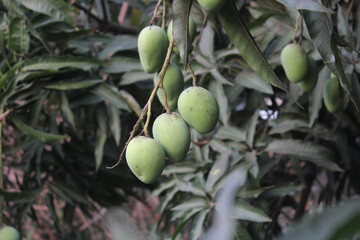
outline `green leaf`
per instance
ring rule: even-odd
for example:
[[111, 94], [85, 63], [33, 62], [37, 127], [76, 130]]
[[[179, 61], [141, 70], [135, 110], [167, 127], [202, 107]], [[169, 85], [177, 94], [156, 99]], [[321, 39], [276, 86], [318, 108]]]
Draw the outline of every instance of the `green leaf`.
[[236, 202], [232, 212], [232, 217], [236, 219], [238, 219], [256, 222], [271, 222], [272, 220], [268, 216], [262, 209], [255, 207], [244, 201], [239, 199]]
[[96, 79], [92, 80], [88, 80], [73, 82], [59, 82], [47, 85], [46, 86], [45, 88], [47, 89], [60, 90], [64, 91], [67, 90], [74, 90], [88, 88], [101, 83], [104, 82], [102, 79]]
[[202, 211], [197, 215], [197, 216], [194, 221], [194, 222], [191, 234], [192, 234], [192, 238], [190, 239], [200, 239], [200, 238], [202, 234], [204, 229], [204, 225], [206, 218], [206, 217], [209, 212], [209, 210], [207, 209]]
[[291, 227], [285, 234], [278, 238], [280, 240], [305, 240], [310, 239], [325, 240], [348, 239], [355, 239], [356, 234], [360, 233], [359, 223], [360, 221], [360, 200], [358, 199], [357, 199], [339, 203], [336, 207], [325, 208], [322, 212], [320, 208], [316, 213], [306, 215], [298, 224]]
[[120, 73], [134, 71], [138, 70], [142, 70], [142, 67], [139, 59], [135, 58], [127, 57], [114, 57], [109, 61], [105, 62], [104, 65], [103, 71], [105, 71], [107, 73]]
[[236, 127], [230, 126], [221, 126], [216, 133], [215, 138], [225, 140], [232, 140], [236, 142], [239, 142], [246, 141], [246, 129], [245, 131], [242, 129]]
[[72, 111], [67, 97], [64, 91], [60, 93], [61, 99], [61, 109], [66, 119], [71, 125], [75, 130], [75, 120], [74, 115]]
[[14, 77], [16, 71], [22, 67], [24, 63], [23, 61], [19, 61], [19, 62], [12, 66], [6, 73], [1, 76], [0, 81], [0, 91], [1, 93], [3, 89], [9, 80], [10, 78]]
[[103, 49], [99, 52], [98, 57], [99, 59], [103, 60], [111, 58], [116, 52], [120, 51], [136, 49], [137, 47], [137, 37], [128, 35], [121, 35], [115, 37], [114, 40], [105, 45]]
[[299, 9], [303, 9], [317, 12], [334, 13], [331, 9], [327, 8], [321, 4], [322, 3], [316, 0], [275, 0], [277, 1], [287, 6], [287, 7], [299, 10]]
[[183, 164], [174, 164], [166, 166], [162, 174], [166, 176], [168, 176], [172, 174], [183, 174], [196, 172], [197, 169], [196, 168], [193, 164], [185, 164], [181, 163]]
[[240, 54], [249, 65], [253, 69], [265, 80], [271, 84], [285, 91], [287, 91], [286, 85], [280, 81], [280, 80], [276, 75], [271, 68], [269, 64], [263, 56], [255, 41], [244, 23], [241, 19], [235, 4], [233, 0], [227, 0], [223, 8], [218, 12], [219, 18], [222, 25], [229, 37], [231, 41], [235, 46], [238, 50]]
[[206, 181], [205, 188], [207, 192], [211, 192], [214, 185], [223, 175], [228, 168], [229, 164], [229, 160], [230, 154], [229, 152], [222, 152], [219, 157], [215, 160], [209, 173]]
[[25, 7], [36, 12], [41, 13], [60, 21], [64, 21], [72, 25], [72, 21], [68, 4], [64, 1], [60, 0], [16, 0], [19, 2]]
[[309, 161], [319, 166], [327, 169], [333, 171], [343, 171], [334, 161], [334, 153], [328, 149], [322, 146], [316, 144], [312, 142], [307, 142], [298, 140], [288, 139], [283, 140], [274, 140], [266, 147], [265, 151], [288, 155], [297, 157], [303, 160]]
[[118, 147], [120, 143], [121, 131], [121, 126], [120, 111], [113, 105], [107, 105], [107, 111], [109, 120], [110, 131], [111, 129], [112, 134], [117, 145]]
[[182, 180], [178, 180], [177, 185], [180, 191], [187, 192], [191, 193], [197, 196], [205, 197], [206, 196], [206, 192], [203, 189], [196, 185], [189, 182], [186, 182]]
[[176, 182], [176, 179], [173, 179], [169, 180], [160, 184], [156, 189], [152, 191], [150, 198], [154, 197], [155, 196], [159, 196], [162, 192], [171, 188], [175, 186]]
[[351, 81], [346, 77], [338, 50], [337, 42], [335, 39], [335, 34], [333, 34], [333, 30], [331, 22], [329, 18], [326, 13], [313, 12], [305, 10], [300, 10], [301, 15], [302, 14], [310, 36], [316, 48], [320, 54], [324, 62], [330, 69], [339, 79], [342, 87], [350, 98], [355, 107], [360, 111], [360, 95], [355, 93]]
[[193, 0], [174, 0], [172, 5], [173, 7], [174, 18], [173, 21], [173, 33], [175, 44], [180, 52], [180, 56], [186, 68], [188, 61], [188, 55], [192, 50], [192, 44], [190, 40], [189, 33], [189, 19], [190, 11], [192, 4]]
[[42, 142], [46, 142], [59, 141], [65, 140], [67, 137], [68, 136], [54, 134], [48, 133], [43, 132], [35, 129], [27, 125], [18, 118], [19, 117], [13, 116], [12, 119], [13, 122], [17, 128], [25, 134], [29, 136], [37, 139]]
[[107, 137], [107, 120], [106, 113], [103, 107], [100, 107], [96, 109], [97, 127], [96, 131], [95, 148], [95, 155], [96, 171], [98, 171], [103, 159], [103, 155], [104, 147]]
[[129, 111], [130, 111], [129, 107], [126, 103], [123, 98], [119, 93], [116, 88], [112, 87], [107, 84], [103, 83], [104, 84], [100, 84], [99, 86], [92, 90], [94, 93], [103, 99], [113, 104], [117, 107], [124, 110]]
[[271, 86], [271, 85], [266, 82], [257, 74], [253, 72], [243, 71], [237, 75], [235, 79], [240, 85], [250, 89], [254, 89], [254, 90], [268, 94], [273, 94], [274, 92]]
[[81, 57], [68, 56], [64, 55], [66, 56], [50, 56], [38, 57], [26, 62], [24, 65], [23, 71], [49, 70], [58, 70], [64, 68], [74, 68], [81, 69], [85, 71], [98, 67], [100, 64], [100, 62], [91, 58]]
[[122, 75], [121, 79], [119, 84], [120, 86], [127, 85], [142, 81], [147, 81], [152, 80], [154, 75], [153, 74], [149, 74], [142, 71], [140, 72], [127, 72]]
[[174, 211], [184, 210], [188, 210], [194, 208], [205, 208], [207, 205], [206, 201], [204, 199], [200, 198], [194, 198], [192, 199], [184, 202], [180, 204], [174, 207], [170, 209]]
[[318, 80], [316, 85], [314, 89], [311, 94], [309, 101], [309, 126], [312, 127], [317, 119], [319, 115], [319, 112], [322, 106], [323, 93], [323, 89], [326, 81], [330, 78], [330, 71], [328, 67], [324, 66], [322, 70], [320, 72], [318, 76]]
[[259, 109], [257, 109], [249, 120], [246, 135], [246, 140], [247, 144], [251, 147], [253, 147], [254, 140], [255, 136], [257, 121], [258, 123], [259, 113]]
[[26, 22], [27, 21], [23, 18], [18, 17], [11, 20], [9, 27], [9, 38], [8, 45], [9, 43], [9, 48], [19, 54], [24, 54], [28, 53], [30, 44], [30, 38], [27, 32]]

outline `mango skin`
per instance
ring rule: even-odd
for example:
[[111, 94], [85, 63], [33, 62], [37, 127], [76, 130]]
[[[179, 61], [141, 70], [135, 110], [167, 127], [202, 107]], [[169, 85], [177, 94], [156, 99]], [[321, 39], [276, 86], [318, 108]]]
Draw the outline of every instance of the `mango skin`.
[[[189, 34], [190, 42], [192, 43], [194, 40], [196, 36], [196, 25], [195, 21], [191, 18], [189, 18]], [[170, 43], [172, 41], [173, 35], [173, 21], [172, 19], [169, 25], [168, 24], [167, 35]], [[179, 49], [175, 46], [173, 50], [175, 53], [179, 54]]]
[[9, 240], [20, 240], [20, 235], [18, 231], [14, 227], [8, 226], [4, 226], [0, 231], [0, 239]]
[[211, 132], [215, 127], [218, 121], [219, 117], [219, 107], [217, 101], [211, 92], [204, 88], [200, 87], [193, 87], [186, 88], [180, 95], [178, 101], [178, 109], [180, 114], [187, 123], [193, 128], [200, 133], [205, 134]]
[[340, 85], [339, 81], [337, 77], [331, 77], [325, 84], [323, 91], [323, 98], [325, 106], [330, 113], [334, 113], [341, 110], [343, 106], [342, 93], [341, 94], [342, 89]]
[[299, 85], [302, 89], [305, 92], [309, 92], [313, 90], [317, 82], [318, 76], [317, 66], [315, 60], [310, 56], [308, 56], [309, 68], [309, 69], [306, 75], [303, 80], [299, 83]]
[[[167, 103], [170, 110], [175, 110], [177, 107], [177, 103], [179, 95], [180, 95], [184, 88], [184, 81], [182, 73], [180, 69], [175, 65], [169, 64], [163, 80], [163, 86], [165, 90], [167, 99]], [[165, 98], [163, 89], [159, 89], [157, 92], [157, 95], [162, 105], [165, 106]], [[154, 79], [154, 84], [157, 84], [158, 80], [158, 78], [157, 74], [155, 74]]]
[[141, 181], [147, 184], [155, 182], [160, 176], [164, 168], [165, 164], [165, 154], [164, 150], [158, 141], [148, 137], [143, 136], [139, 136], [132, 139], [129, 143], [126, 150], [126, 155], [127, 163], [130, 169], [137, 178]]
[[174, 163], [179, 162], [184, 160], [190, 147], [191, 139], [190, 131], [188, 126], [178, 113], [164, 113], [155, 119], [152, 130], [154, 139], [160, 142], [165, 151], [166, 156]]
[[304, 50], [300, 45], [292, 43], [293, 44], [289, 44], [282, 50], [281, 55], [281, 62], [287, 77], [290, 82], [299, 82], [303, 80], [307, 73], [308, 72], [309, 64], [306, 52]]
[[140, 33], [138, 37], [138, 51], [140, 59], [141, 64], [145, 72], [152, 73], [156, 72], [160, 70], [163, 64], [166, 57], [167, 49], [169, 44], [166, 32], [161, 28], [157, 26], [148, 26], [143, 29]]
[[202, 8], [209, 12], [214, 12], [220, 10], [223, 6], [225, 4], [226, 0], [198, 0], [199, 3]]

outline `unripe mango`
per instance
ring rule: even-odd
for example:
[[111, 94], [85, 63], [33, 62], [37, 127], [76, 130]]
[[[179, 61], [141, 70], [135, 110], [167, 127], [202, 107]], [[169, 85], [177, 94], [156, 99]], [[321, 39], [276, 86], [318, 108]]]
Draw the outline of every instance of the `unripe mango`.
[[180, 114], [186, 122], [198, 132], [204, 134], [208, 133], [214, 129], [218, 121], [219, 117], [219, 107], [217, 101], [211, 92], [201, 87], [189, 87], [182, 92], [179, 97], [178, 102], [178, 109]]
[[304, 92], [308, 92], [312, 91], [315, 86], [317, 82], [318, 75], [317, 66], [315, 60], [310, 56], [308, 56], [309, 68], [309, 69], [306, 75], [303, 80], [299, 83], [299, 85], [302, 89]]
[[[175, 110], [177, 107], [177, 103], [179, 95], [180, 95], [184, 88], [184, 81], [182, 73], [180, 69], [175, 65], [169, 64], [163, 80], [163, 86], [166, 93], [167, 101], [168, 106], [170, 110]], [[157, 91], [157, 95], [162, 105], [165, 106], [165, 98], [163, 89], [160, 89]], [[154, 79], [154, 84], [157, 84], [158, 80], [158, 78], [157, 74], [155, 74]]]
[[138, 39], [138, 50], [141, 64], [145, 72], [152, 73], [160, 70], [165, 60], [168, 46], [168, 40], [166, 32], [161, 28], [157, 26], [148, 26], [143, 29], [140, 33]]
[[325, 84], [323, 92], [323, 99], [326, 107], [329, 112], [333, 113], [339, 111], [343, 106], [342, 93], [342, 89], [339, 82], [338, 78], [335, 76], [329, 79]]
[[179, 114], [175, 113], [164, 113], [155, 119], [153, 126], [153, 133], [154, 139], [160, 142], [165, 151], [166, 156], [173, 162], [179, 162], [185, 159], [187, 153], [189, 149], [191, 140], [190, 130], [186, 123]]
[[303, 80], [306, 75], [308, 71], [308, 67], [309, 65], [307, 55], [303, 48], [300, 45], [292, 43], [293, 44], [289, 44], [282, 50], [281, 55], [281, 62], [287, 77], [290, 82], [298, 82]]
[[160, 176], [164, 168], [165, 164], [165, 154], [164, 150], [158, 141], [148, 137], [143, 136], [139, 136], [132, 139], [129, 143], [126, 150], [126, 157], [128, 165], [130, 169], [138, 179], [147, 184], [155, 182]]
[[[189, 29], [188, 27], [190, 42], [192, 43], [194, 41], [196, 34], [196, 25], [195, 21], [191, 18], [189, 18]], [[167, 35], [168, 37], [170, 43], [173, 37], [173, 19], [168, 26], [167, 33]], [[175, 46], [173, 50], [174, 52], [178, 54], [179, 53], [179, 49]]]
[[4, 226], [0, 231], [0, 240], [20, 240], [20, 235], [18, 231], [14, 227], [8, 226]]
[[198, 0], [199, 3], [201, 7], [207, 11], [212, 12], [216, 11], [222, 8], [226, 1], [227, 0]]

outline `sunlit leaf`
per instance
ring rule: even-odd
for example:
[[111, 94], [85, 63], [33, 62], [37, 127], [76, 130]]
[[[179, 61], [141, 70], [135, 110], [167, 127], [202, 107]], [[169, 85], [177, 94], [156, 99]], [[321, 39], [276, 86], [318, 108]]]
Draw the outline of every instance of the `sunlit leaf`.
[[250, 221], [259, 222], [268, 222], [272, 221], [262, 209], [253, 206], [242, 200], [238, 199], [235, 204], [234, 209], [233, 207], [232, 217], [239, 219]]

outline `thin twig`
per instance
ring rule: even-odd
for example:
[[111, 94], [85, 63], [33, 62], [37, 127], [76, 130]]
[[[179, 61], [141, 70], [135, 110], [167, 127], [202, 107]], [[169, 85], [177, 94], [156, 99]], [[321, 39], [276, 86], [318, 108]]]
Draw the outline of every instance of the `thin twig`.
[[157, 13], [159, 9], [160, 5], [163, 0], [158, 0], [158, 1], [157, 3], [154, 11], [153, 14], [151, 21], [151, 25], [154, 25], [157, 17]]
[[166, 4], [166, 0], [163, 0], [163, 4], [162, 19], [162, 27], [165, 31], [166, 29], [166, 6], [167, 8]]
[[158, 76], [159, 81], [156, 83], [149, 98], [140, 115], [140, 116], [135, 124], [125, 145], [120, 155], [118, 162], [112, 166], [106, 166], [107, 169], [112, 169], [119, 165], [125, 153], [127, 147], [130, 141], [134, 138], [135, 134], [139, 127], [145, 116], [146, 113], [147, 115], [147, 120], [142, 132], [146, 135], [150, 135], [148, 133], [148, 128], [150, 120], [151, 114], [151, 105], [161, 84], [163, 84], [163, 80], [170, 61], [172, 52], [173, 52], [174, 43], [174, 39], [172, 39], [168, 48], [166, 58], [163, 65], [161, 70]]
[[196, 76], [189, 62], [188, 65], [187, 65], [190, 72], [192, 76], [192, 81], [193, 79], [192, 84], [193, 86], [197, 86], [197, 81]]

